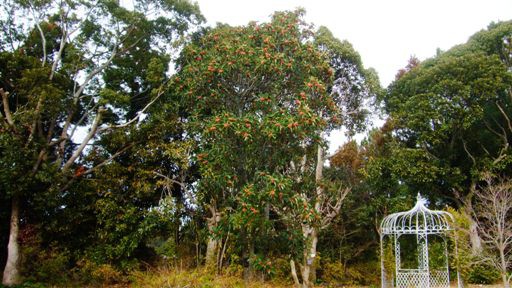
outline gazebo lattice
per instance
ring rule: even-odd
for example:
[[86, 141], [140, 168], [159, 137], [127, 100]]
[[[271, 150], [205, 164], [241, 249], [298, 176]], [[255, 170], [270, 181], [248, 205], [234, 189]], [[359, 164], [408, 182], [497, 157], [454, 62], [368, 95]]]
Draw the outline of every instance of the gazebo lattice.
[[[425, 206], [426, 200], [418, 194], [416, 205], [411, 210], [392, 214], [385, 217], [381, 223], [380, 244], [381, 242], [381, 282], [383, 288], [389, 286], [402, 288], [415, 287], [427, 288], [430, 287], [450, 287], [448, 260], [447, 233], [453, 230], [449, 223], [453, 218], [451, 214], [447, 212], [430, 210]], [[418, 267], [410, 268], [406, 268], [402, 267], [400, 237], [405, 235], [413, 235], [416, 239], [417, 257], [416, 262]], [[431, 269], [429, 261], [429, 241], [433, 236], [441, 238], [444, 251], [444, 262], [442, 266]], [[395, 272], [392, 279], [387, 279], [383, 241], [386, 235], [389, 235], [394, 244]]]

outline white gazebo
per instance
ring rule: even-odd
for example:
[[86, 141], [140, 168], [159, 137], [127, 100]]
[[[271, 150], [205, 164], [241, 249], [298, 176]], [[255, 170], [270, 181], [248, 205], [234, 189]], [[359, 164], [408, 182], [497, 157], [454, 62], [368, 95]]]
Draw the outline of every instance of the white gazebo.
[[[447, 233], [453, 230], [449, 223], [453, 218], [449, 212], [429, 210], [425, 205], [427, 201], [418, 194], [416, 205], [409, 211], [395, 213], [385, 217], [381, 223], [380, 244], [381, 242], [381, 279], [382, 287], [397, 287], [401, 288], [416, 287], [426, 288], [433, 287], [450, 287], [448, 256]], [[391, 271], [386, 271], [386, 257], [384, 241], [387, 235], [394, 249], [394, 273], [388, 274]], [[430, 265], [434, 261], [429, 261], [429, 243], [431, 247], [435, 243], [437, 255], [436, 260], [437, 265]], [[407, 266], [402, 263], [402, 258], [408, 258]], [[410, 249], [401, 250], [401, 244]]]

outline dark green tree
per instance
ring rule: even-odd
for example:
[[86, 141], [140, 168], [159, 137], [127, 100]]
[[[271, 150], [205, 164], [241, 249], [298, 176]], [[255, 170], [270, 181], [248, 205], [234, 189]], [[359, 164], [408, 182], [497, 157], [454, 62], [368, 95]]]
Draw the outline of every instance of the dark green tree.
[[[34, 210], [51, 211], [61, 206], [59, 201], [63, 198], [55, 195], [65, 195], [76, 180], [94, 172], [130, 147], [129, 143], [115, 151], [104, 149], [105, 159], [94, 166], [79, 163], [85, 155], [99, 144], [98, 139], [134, 124], [163, 93], [162, 83], [150, 82], [160, 67], [165, 71], [172, 43], [191, 27], [202, 20], [197, 6], [185, 1], [134, 1], [133, 7], [127, 8], [119, 5], [118, 1], [13, 1], [2, 1], [0, 9], [9, 13], [2, 13], [1, 57], [2, 64], [0, 93], [2, 98], [1, 183], [2, 197], [11, 203], [10, 235], [7, 264], [4, 271], [3, 284], [10, 285], [19, 282], [19, 252], [17, 243], [19, 219], [34, 217]], [[36, 201], [35, 195], [41, 200], [47, 192], [54, 201]], [[77, 134], [79, 130], [87, 130], [80, 138]], [[134, 70], [132, 65], [138, 65], [141, 69]]]
[[[399, 173], [400, 179], [412, 189], [429, 195], [435, 203], [450, 203], [465, 207], [468, 215], [472, 214], [472, 199], [482, 172], [506, 169], [510, 160], [509, 143], [512, 130], [510, 129], [511, 103], [510, 41], [512, 33], [512, 22], [505, 22], [490, 25], [488, 29], [477, 33], [465, 44], [457, 46], [410, 69], [388, 87], [388, 92], [384, 98], [385, 109], [395, 125], [395, 131], [399, 146], [394, 153], [396, 165], [394, 169]], [[473, 246], [478, 249], [478, 239], [474, 233]], [[474, 224], [472, 230], [477, 233]]]

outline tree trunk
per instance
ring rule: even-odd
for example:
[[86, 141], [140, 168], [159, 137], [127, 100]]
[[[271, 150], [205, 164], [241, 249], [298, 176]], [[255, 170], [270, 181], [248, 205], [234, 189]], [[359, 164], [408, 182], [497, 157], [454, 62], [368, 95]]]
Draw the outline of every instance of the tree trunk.
[[[322, 183], [323, 179], [324, 157], [323, 148], [320, 146], [318, 146], [317, 155], [317, 159], [315, 175], [316, 188], [315, 207], [314, 205], [315, 212], [320, 215], [322, 214], [321, 207], [325, 197], [325, 192]], [[318, 231], [316, 227], [310, 227], [310, 241], [311, 245], [309, 249], [309, 254], [310, 262], [308, 270], [309, 270], [310, 274], [308, 281], [308, 283], [312, 282], [316, 282], [316, 250], [318, 239]]]
[[[219, 247], [219, 241], [216, 239], [211, 235], [209, 235], [207, 245], [205, 262], [206, 266], [212, 267], [216, 267], [217, 259], [217, 254]], [[212, 227], [210, 227], [209, 225], [208, 229], [210, 232]]]
[[499, 249], [501, 269], [500, 273], [502, 277], [503, 285], [504, 288], [510, 288], [510, 285], [507, 273], [507, 267], [506, 254], [504, 250], [504, 248], [500, 249]]
[[212, 217], [207, 219], [208, 231], [208, 235], [206, 255], [205, 262], [206, 266], [212, 268], [217, 268], [217, 258], [218, 250], [220, 249], [219, 240], [214, 237], [214, 231], [221, 219], [220, 213], [216, 209], [214, 205], [210, 205], [210, 210], [212, 214]]
[[301, 286], [297, 275], [294, 259], [290, 260], [290, 264], [292, 277], [294, 281], [296, 288], [300, 288]]
[[503, 287], [506, 288], [510, 288], [510, 283], [509, 283], [507, 275], [505, 273], [501, 272], [502, 279], [503, 283]]
[[474, 212], [472, 201], [474, 195], [476, 191], [476, 183], [477, 182], [473, 181], [470, 186], [469, 192], [462, 200], [464, 210], [470, 222], [469, 230], [469, 234], [471, 245], [473, 255], [477, 255], [481, 253], [483, 248], [482, 249], [482, 244], [480, 236], [478, 230], [478, 224], [474, 218], [475, 213]]
[[6, 264], [4, 269], [3, 276], [2, 284], [8, 286], [19, 284], [19, 270], [20, 254], [18, 241], [19, 229], [19, 200], [17, 196], [13, 196], [12, 201], [11, 211], [10, 226], [10, 230], [8, 246], [8, 255]]
[[303, 252], [303, 258], [304, 256], [303, 265], [301, 270], [302, 280], [302, 287], [306, 288], [313, 287], [312, 281], [312, 277], [311, 277], [314, 272], [316, 265], [315, 265], [317, 242], [318, 242], [317, 229], [308, 225], [303, 225], [303, 234], [306, 240], [307, 244]]
[[482, 246], [481, 239], [478, 232], [478, 225], [474, 219], [472, 218], [474, 217], [469, 216], [470, 223], [469, 232], [472, 250], [473, 255], [478, 255], [482, 250]]

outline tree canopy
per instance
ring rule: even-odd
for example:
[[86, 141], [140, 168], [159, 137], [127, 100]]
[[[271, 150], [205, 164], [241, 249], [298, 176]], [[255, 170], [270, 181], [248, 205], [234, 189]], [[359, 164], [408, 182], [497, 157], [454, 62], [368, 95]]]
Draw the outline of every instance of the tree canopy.
[[[459, 262], [465, 279], [474, 282], [510, 281], [510, 244], [510, 209], [499, 203], [510, 203], [510, 146], [512, 131], [512, 21], [493, 23], [463, 43], [423, 61], [413, 56], [387, 88], [381, 88], [376, 70], [363, 66], [363, 59], [349, 41], [337, 39], [329, 29], [306, 23], [303, 10], [275, 12], [267, 22], [233, 26], [219, 23], [214, 27], [206, 27], [198, 5], [186, 0], [139, 0], [130, 2], [105, 0], [58, 1], [40, 0], [6, 0], [0, 4], [0, 238], [0, 264], [3, 269], [3, 285], [99, 286], [103, 285], [210, 286], [219, 278], [223, 287], [250, 285], [252, 280], [271, 281], [273, 286], [294, 284], [298, 287], [321, 285], [377, 285], [379, 280], [379, 223], [385, 215], [410, 208], [418, 192], [429, 199], [431, 207], [453, 211], [461, 242]], [[333, 155], [326, 155], [328, 133], [343, 128], [348, 139]], [[383, 127], [370, 128], [371, 117], [387, 118]], [[494, 204], [503, 208], [497, 218], [489, 209]], [[357, 141], [356, 133], [364, 133], [364, 140]]]

